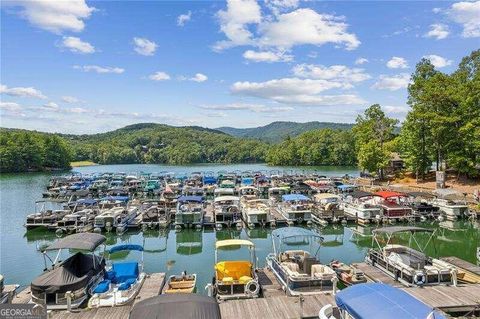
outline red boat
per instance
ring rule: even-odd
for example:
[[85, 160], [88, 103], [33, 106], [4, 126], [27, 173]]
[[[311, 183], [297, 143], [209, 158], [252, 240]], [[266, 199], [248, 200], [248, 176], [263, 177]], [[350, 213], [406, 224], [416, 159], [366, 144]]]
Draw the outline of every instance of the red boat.
[[403, 193], [392, 191], [379, 191], [374, 194], [379, 196], [377, 204], [381, 206], [383, 210], [383, 216], [389, 218], [401, 218], [409, 216], [414, 212], [411, 207], [407, 206], [407, 195]]

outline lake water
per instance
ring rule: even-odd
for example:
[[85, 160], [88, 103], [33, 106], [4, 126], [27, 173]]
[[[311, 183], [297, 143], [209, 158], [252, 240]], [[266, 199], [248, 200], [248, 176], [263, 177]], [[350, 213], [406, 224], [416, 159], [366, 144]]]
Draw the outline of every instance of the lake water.
[[[215, 231], [211, 229], [200, 231], [191, 230], [178, 232], [172, 230], [168, 231], [128, 232], [121, 236], [108, 234], [107, 247], [121, 243], [132, 243], [145, 245], [144, 259], [146, 272], [166, 272], [171, 275], [185, 270], [189, 273], [198, 273], [197, 291], [203, 294], [205, 285], [212, 280], [214, 259], [214, 245], [216, 240], [232, 238], [250, 239], [256, 244], [259, 266], [264, 266], [266, 255], [272, 251], [271, 229], [235, 230]], [[44, 267], [43, 256], [36, 250], [40, 246], [56, 240], [55, 233], [35, 230], [27, 233], [24, 228], [25, 216], [34, 211], [35, 201], [40, 199], [51, 175], [42, 173], [0, 175], [0, 273], [4, 275], [7, 284], [17, 283], [24, 286], [41, 273]], [[157, 172], [164, 171], [180, 173], [187, 173], [197, 171], [227, 171], [292, 170], [314, 170], [328, 176], [357, 175], [358, 171], [354, 168], [323, 167], [319, 168], [277, 168], [257, 164], [251, 165], [205, 165], [183, 166], [137, 165], [111, 165], [76, 168], [73, 170], [81, 173], [104, 172]], [[427, 253], [433, 256], [456, 256], [475, 263], [475, 251], [480, 242], [480, 224], [464, 221], [438, 226], [438, 222], [422, 224], [422, 226], [438, 228], [435, 244], [428, 246]], [[317, 255], [322, 262], [327, 263], [335, 258], [347, 263], [363, 261], [367, 251], [372, 245], [371, 238], [352, 236], [352, 228], [359, 227], [353, 224], [345, 227], [339, 225], [329, 226], [319, 230], [326, 240]], [[141, 259], [138, 251], [127, 254], [119, 254], [111, 256], [118, 260], [127, 259]], [[242, 254], [242, 251], [230, 251], [220, 255], [227, 257]], [[420, 236], [419, 240], [422, 245], [427, 241], [427, 237]], [[363, 232], [372, 232], [370, 228], [358, 228]]]

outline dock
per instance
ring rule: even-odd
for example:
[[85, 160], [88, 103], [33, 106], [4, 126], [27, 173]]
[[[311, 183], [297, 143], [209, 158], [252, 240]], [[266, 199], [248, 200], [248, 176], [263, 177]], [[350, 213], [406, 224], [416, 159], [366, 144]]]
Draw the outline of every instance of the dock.
[[480, 276], [480, 266], [474, 264], [467, 261], [461, 259], [457, 257], [452, 256], [450, 257], [441, 257], [440, 259], [453, 265], [461, 269]]
[[[114, 307], [104, 307], [92, 309], [85, 308], [79, 309], [74, 309], [70, 312], [65, 310], [57, 311], [51, 311], [49, 318], [62, 319], [127, 319], [132, 308], [135, 304], [142, 300], [159, 295], [165, 282], [165, 273], [153, 273], [147, 276], [134, 302], [124, 306]], [[31, 298], [30, 286], [16, 295], [13, 299], [12, 303], [18, 304], [21, 303], [28, 303]]]

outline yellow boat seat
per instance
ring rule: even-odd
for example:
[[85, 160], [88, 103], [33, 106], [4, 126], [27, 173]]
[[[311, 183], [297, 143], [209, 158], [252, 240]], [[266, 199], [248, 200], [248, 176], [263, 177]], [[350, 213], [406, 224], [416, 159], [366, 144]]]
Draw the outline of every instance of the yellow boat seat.
[[216, 276], [217, 280], [222, 280], [226, 277], [230, 277], [234, 280], [238, 280], [244, 276], [251, 276], [252, 272], [252, 264], [247, 261], [223, 261], [215, 264]]
[[234, 279], [231, 277], [223, 277], [222, 282], [225, 284], [229, 284], [233, 283]]
[[245, 284], [252, 280], [252, 277], [248, 276], [243, 276], [239, 278], [239, 283], [244, 284]]

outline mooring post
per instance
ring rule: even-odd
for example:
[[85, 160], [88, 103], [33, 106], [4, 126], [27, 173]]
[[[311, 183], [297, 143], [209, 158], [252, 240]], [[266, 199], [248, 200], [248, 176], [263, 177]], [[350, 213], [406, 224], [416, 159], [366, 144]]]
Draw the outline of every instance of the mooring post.
[[72, 295], [71, 291], [68, 291], [64, 294], [66, 295], [67, 303], [67, 312], [71, 312], [71, 293]]

